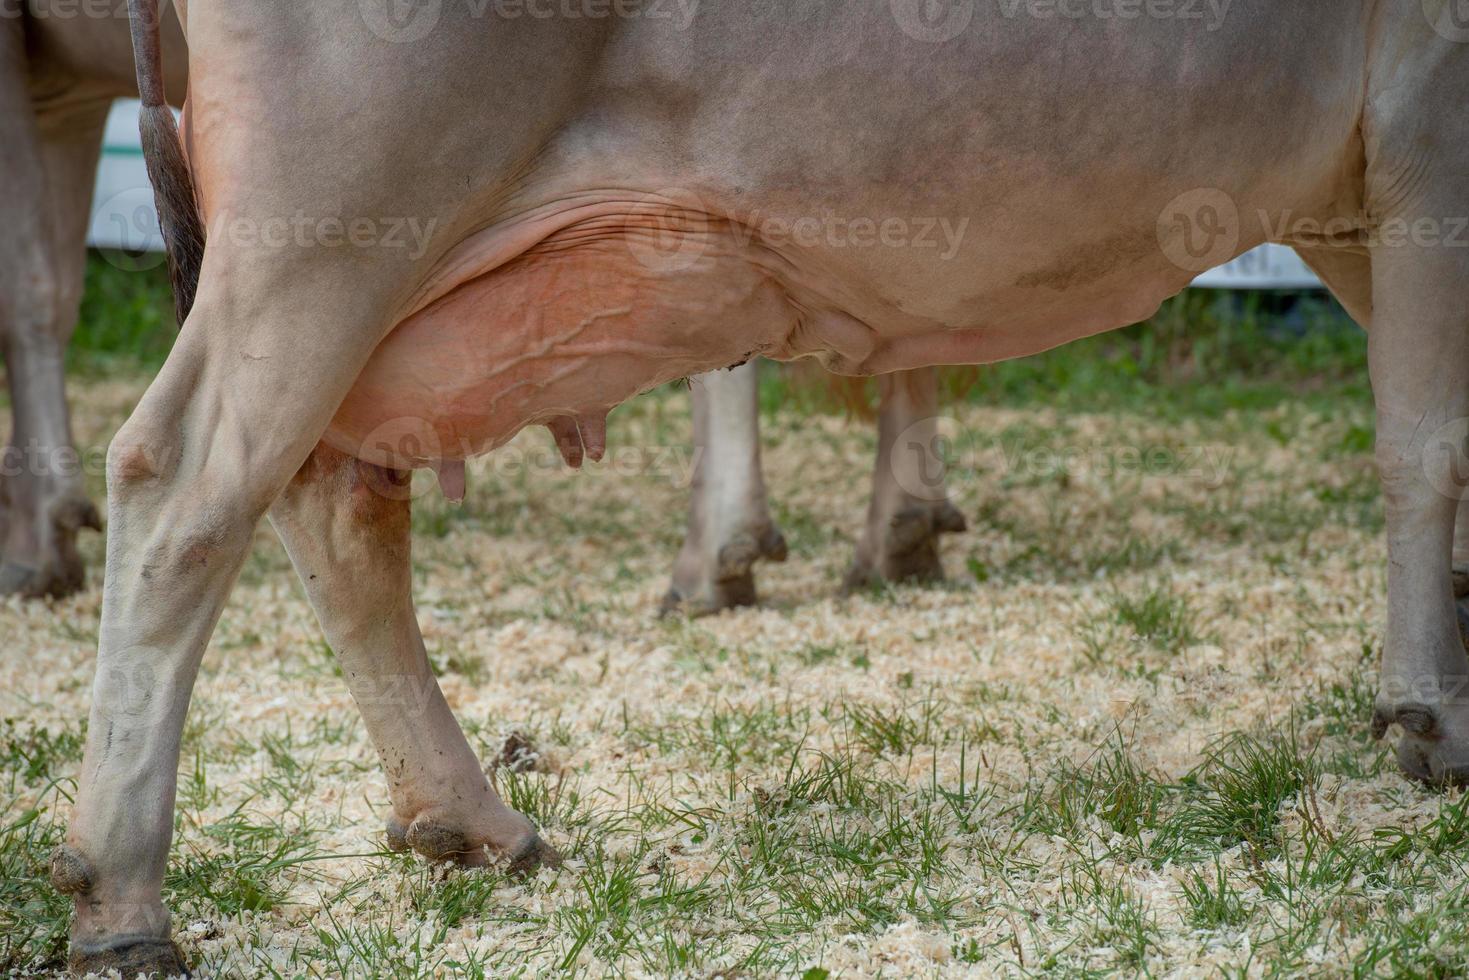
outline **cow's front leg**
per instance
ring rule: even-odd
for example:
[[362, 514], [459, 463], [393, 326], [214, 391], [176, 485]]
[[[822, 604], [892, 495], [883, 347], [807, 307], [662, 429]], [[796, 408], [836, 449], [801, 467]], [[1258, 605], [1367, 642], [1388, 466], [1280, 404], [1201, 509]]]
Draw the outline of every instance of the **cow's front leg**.
[[940, 582], [944, 577], [938, 546], [942, 534], [964, 532], [966, 521], [948, 499], [944, 462], [938, 452], [937, 383], [934, 368], [894, 373], [879, 378], [881, 401], [878, 451], [875, 464], [873, 490], [864, 531], [844, 584], [849, 592], [880, 582]]
[[687, 537], [675, 563], [672, 585], [663, 602], [663, 612], [683, 611], [697, 616], [757, 602], [753, 568], [758, 560], [785, 561], [787, 544], [770, 517], [761, 465], [758, 413], [758, 366], [754, 361], [733, 369], [705, 374], [691, 381], [695, 457]]
[[1469, 279], [1469, 260], [1456, 250], [1422, 244], [1373, 249], [1374, 311], [1369, 343], [1369, 359], [1377, 411], [1377, 455], [1386, 509], [1388, 556], [1388, 617], [1373, 731], [1381, 737], [1393, 724], [1402, 728], [1396, 756], [1406, 774], [1430, 782], [1464, 782], [1469, 774], [1469, 659], [1459, 638], [1451, 561], [1456, 513], [1467, 482], [1463, 457], [1465, 417], [1469, 415], [1469, 320], [1463, 301], [1463, 283]]
[[486, 847], [508, 858], [512, 871], [523, 872], [561, 860], [554, 850], [542, 842], [527, 819], [506, 807], [492, 788], [440, 691], [427, 659], [411, 596], [409, 476], [369, 465], [322, 446], [317, 449], [272, 508], [270, 517], [293, 561], [331, 645], [336, 652], [387, 775], [393, 811], [387, 830], [390, 847], [414, 850], [431, 859], [483, 864]]

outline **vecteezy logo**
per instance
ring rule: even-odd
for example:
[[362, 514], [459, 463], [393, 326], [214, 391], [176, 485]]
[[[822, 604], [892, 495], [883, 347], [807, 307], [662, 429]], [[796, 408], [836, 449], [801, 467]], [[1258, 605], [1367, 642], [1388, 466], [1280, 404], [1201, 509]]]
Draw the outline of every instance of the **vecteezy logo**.
[[1438, 34], [1448, 40], [1459, 43], [1469, 43], [1469, 0], [1423, 0], [1423, 9], [1429, 22]]
[[630, 209], [625, 241], [634, 258], [645, 268], [658, 273], [677, 273], [691, 268], [703, 255], [708, 245], [710, 223], [704, 203], [698, 195], [687, 189], [672, 188], [644, 196]]
[[436, 28], [441, 17], [443, 0], [357, 0], [364, 21], [369, 30], [380, 39], [392, 43], [413, 43], [424, 39]]
[[141, 734], [168, 724], [181, 704], [186, 705], [189, 697], [188, 687], [181, 688], [177, 676], [166, 667], [171, 663], [167, 650], [145, 645], [133, 645], [105, 652], [100, 658], [94, 681], [92, 707], [93, 717], [105, 724], [108, 739], [115, 740], [132, 739]]
[[372, 492], [391, 500], [412, 500], [428, 492], [433, 486], [432, 481], [414, 481], [409, 471], [435, 465], [443, 459], [444, 453], [436, 431], [430, 422], [421, 418], [406, 416], [387, 420], [374, 428], [351, 454], [372, 464], [359, 466], [359, 475]]
[[124, 190], [97, 204], [93, 213], [93, 226], [96, 238], [102, 242], [101, 254], [108, 263], [124, 271], [142, 271], [157, 267], [165, 261], [164, 245], [151, 186], [145, 185]]
[[1156, 229], [1158, 242], [1168, 260], [1185, 271], [1202, 273], [1233, 258], [1240, 240], [1240, 222], [1237, 208], [1230, 196], [1220, 189], [1202, 188], [1184, 193], [1170, 201], [1159, 215]]
[[890, 9], [900, 29], [908, 36], [918, 41], [937, 44], [946, 42], [958, 36], [968, 28], [975, 14], [975, 0], [889, 0]]
[[1451, 499], [1462, 500], [1469, 498], [1469, 418], [1459, 418], [1451, 421], [1440, 427], [1424, 443], [1423, 456], [1424, 475], [1436, 491]]
[[947, 476], [963, 429], [958, 421], [948, 417], [931, 417], [919, 420], [903, 430], [894, 442], [888, 461], [894, 480], [901, 489], [915, 499], [934, 502], [948, 499]]

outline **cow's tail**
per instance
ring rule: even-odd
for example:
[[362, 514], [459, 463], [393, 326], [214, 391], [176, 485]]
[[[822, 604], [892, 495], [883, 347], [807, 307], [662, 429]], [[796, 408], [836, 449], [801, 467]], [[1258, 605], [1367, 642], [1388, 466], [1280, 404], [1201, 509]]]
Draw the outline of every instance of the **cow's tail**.
[[205, 244], [205, 230], [197, 202], [193, 180], [183, 149], [176, 121], [165, 94], [161, 46], [160, 0], [128, 0], [132, 41], [141, 106], [140, 133], [148, 174], [153, 186], [161, 229], [164, 237], [178, 321], [182, 325], [194, 303]]

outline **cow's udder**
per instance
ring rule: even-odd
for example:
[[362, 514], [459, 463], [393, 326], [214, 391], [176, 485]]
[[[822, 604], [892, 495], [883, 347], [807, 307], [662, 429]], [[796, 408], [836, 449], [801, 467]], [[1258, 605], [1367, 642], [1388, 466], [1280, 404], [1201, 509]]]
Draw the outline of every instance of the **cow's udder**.
[[559, 230], [513, 261], [473, 277], [396, 327], [378, 348], [338, 412], [325, 438], [332, 446], [372, 463], [400, 468], [423, 467], [477, 455], [504, 444], [523, 427], [563, 417], [596, 417], [629, 397], [666, 382], [743, 360], [753, 353], [777, 346], [791, 330], [795, 315], [782, 292], [748, 255], [748, 245], [724, 225], [698, 217], [641, 214], [597, 217]]

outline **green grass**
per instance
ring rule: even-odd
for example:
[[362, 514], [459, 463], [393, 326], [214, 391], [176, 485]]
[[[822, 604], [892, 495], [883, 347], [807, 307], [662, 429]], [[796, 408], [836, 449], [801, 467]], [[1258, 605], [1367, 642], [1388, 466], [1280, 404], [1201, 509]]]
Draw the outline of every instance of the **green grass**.
[[[652, 622], [644, 599], [659, 592], [680, 533], [681, 492], [650, 481], [619, 497], [612, 479], [576, 496], [570, 475], [495, 473], [458, 509], [428, 497], [414, 515], [426, 645], [472, 743], [507, 803], [529, 816], [569, 858], [564, 870], [515, 883], [498, 870], [445, 870], [382, 850], [383, 777], [356, 714], [341, 698], [341, 668], [290, 591], [288, 564], [267, 539], [255, 550], [209, 654], [185, 735], [167, 899], [202, 973], [253, 976], [842, 976], [837, 955], [916, 931], [930, 937], [952, 971], [1081, 977], [1179, 972], [1174, 956], [1212, 948], [1224, 975], [1302, 975], [1325, 959], [1369, 975], [1455, 976], [1469, 971], [1469, 796], [1431, 793], [1393, 777], [1387, 751], [1365, 735], [1379, 635], [1356, 592], [1344, 595], [1311, 576], [1327, 556], [1353, 589], [1382, 521], [1373, 475], [1364, 338], [1327, 303], [1307, 302], [1300, 335], [1284, 331], [1269, 310], [1209, 292], [1172, 300], [1153, 321], [1021, 362], [945, 374], [956, 415], [1007, 421], [969, 435], [980, 455], [955, 486], [973, 530], [948, 546], [949, 590], [886, 588], [842, 601], [829, 598], [849, 556], [873, 448], [869, 426], [810, 425], [809, 416], [845, 411], [800, 369], [767, 370], [761, 389], [770, 444], [797, 457], [798, 481], [772, 485], [776, 515], [793, 548], [787, 567], [760, 572], [769, 608], [713, 620]], [[68, 906], [43, 880], [80, 761], [83, 725], [37, 725], [20, 716], [0, 725], [0, 974], [33, 975], [62, 967]], [[162, 272], [124, 273], [94, 256], [72, 366], [82, 378], [155, 370], [173, 337]], [[1085, 474], [1015, 462], [1088, 439], [1088, 425], [1113, 445], [1141, 432], [1169, 453], [1202, 443], [1239, 449], [1216, 485], [1202, 492], [1169, 456], [1156, 474]], [[646, 439], [674, 445], [686, 438], [685, 394], [672, 387], [624, 410]], [[85, 612], [65, 606], [39, 647], [75, 653], [96, 642]], [[534, 768], [500, 766], [507, 732], [537, 748]], [[1066, 651], [1028, 669], [1012, 647]], [[983, 406], [1034, 410], [1021, 419]], [[1018, 627], [1001, 608], [1033, 615]]]
[[1116, 622], [1129, 630], [1139, 640], [1149, 643], [1162, 650], [1176, 652], [1188, 646], [1198, 643], [1201, 639], [1196, 626], [1197, 616], [1186, 596], [1178, 594], [1165, 587], [1155, 587], [1137, 596], [1119, 595], [1113, 601], [1113, 609]]
[[109, 261], [102, 253], [93, 251], [88, 254], [85, 285], [80, 316], [69, 353], [69, 369], [84, 375], [98, 375], [111, 372], [154, 371], [163, 364], [176, 335], [172, 295], [165, 266], [160, 265], [136, 272]]
[[[502, 873], [434, 871], [410, 857], [382, 855], [347, 881], [316, 869], [335, 855], [294, 807], [268, 818], [252, 796], [222, 814], [196, 820], [200, 806], [217, 809], [204, 756], [196, 757], [180, 788], [180, 831], [165, 893], [182, 920], [235, 921], [254, 929], [289, 911], [303, 882], [324, 893], [310, 942], [292, 951], [295, 972], [417, 976], [440, 968], [471, 976], [519, 973], [526, 944], [553, 943], [557, 967], [670, 974], [736, 968], [754, 975], [802, 973], [815, 968], [802, 936], [835, 926], [848, 942], [878, 937], [903, 922], [938, 925], [955, 933], [1009, 914], [1019, 930], [1034, 914], [1072, 938], [1060, 943], [1029, 934], [1030, 967], [1046, 972], [1131, 972], [1156, 968], [1170, 928], [1145, 890], [1152, 874], [1174, 867], [1186, 927], [1217, 939], [1248, 933], [1273, 971], [1305, 969], [1319, 944], [1350, 935], [1382, 971], [1454, 975], [1469, 955], [1455, 926], [1469, 910], [1465, 886], [1441, 887], [1461, 871], [1469, 829], [1469, 797], [1445, 798], [1435, 816], [1413, 827], [1365, 834], [1328, 830], [1319, 820], [1323, 756], [1373, 752], [1361, 741], [1307, 744], [1293, 722], [1256, 734], [1235, 731], [1222, 736], [1195, 770], [1173, 783], [1140, 765], [1123, 732], [1115, 730], [1089, 758], [1032, 776], [1019, 798], [987, 777], [982, 752], [943, 721], [961, 707], [938, 693], [926, 699], [885, 705], [854, 698], [826, 705], [844, 736], [830, 751], [811, 751], [800, 736], [732, 770], [726, 794], [687, 808], [630, 774], [628, 793], [565, 776], [501, 771], [496, 779], [507, 800], [552, 835], [573, 860], [572, 869], [529, 886], [548, 903], [524, 905]], [[0, 828], [0, 969], [23, 973], [60, 968], [66, 904], [39, 883], [61, 830], [49, 813], [29, 808]], [[15, 794], [54, 784], [56, 770], [74, 766], [79, 732], [52, 733], [11, 723], [0, 756], [0, 772]], [[762, 736], [740, 712], [732, 730], [716, 708], [706, 727], [662, 726], [657, 735], [692, 762], [735, 733], [751, 745], [803, 728], [807, 719], [775, 714]], [[267, 748], [270, 764], [246, 793], [266, 793], [273, 768], [320, 772], [310, 760], [335, 742], [330, 730], [291, 738], [293, 761]], [[953, 776], [892, 767], [893, 757], [925, 745], [956, 747], [961, 763]], [[1020, 932], [1011, 944], [955, 938], [952, 954], [960, 963], [1015, 963]], [[493, 952], [443, 953], [447, 938], [468, 927], [501, 937]], [[1057, 842], [1071, 855], [1059, 879], [1034, 857]], [[679, 871], [669, 859], [692, 848], [706, 854], [707, 872]], [[1013, 896], [974, 900], [975, 877], [1013, 887]], [[1330, 699], [1303, 706], [1315, 718], [1338, 711]], [[376, 902], [383, 887], [406, 892], [405, 904]], [[624, 722], [622, 736], [632, 748], [645, 736]], [[1033, 884], [1047, 887], [1040, 905], [1025, 895]], [[319, 776], [296, 787], [308, 799]], [[404, 914], [430, 927], [405, 929]]]

